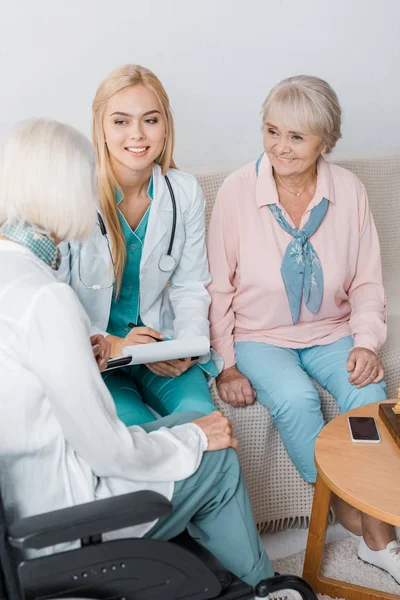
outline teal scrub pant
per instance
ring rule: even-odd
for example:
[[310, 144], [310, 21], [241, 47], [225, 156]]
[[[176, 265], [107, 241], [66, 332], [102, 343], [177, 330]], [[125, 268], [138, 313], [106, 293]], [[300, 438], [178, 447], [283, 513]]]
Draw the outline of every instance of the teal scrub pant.
[[104, 380], [114, 400], [118, 416], [126, 426], [138, 425], [150, 422], [156, 419], [149, 407], [162, 417], [175, 413], [185, 411], [196, 411], [204, 415], [216, 410], [212, 400], [209, 388], [203, 371], [196, 365], [177, 378], [159, 377], [153, 373], [143, 364], [122, 369], [118, 369], [105, 373]]
[[235, 344], [237, 367], [250, 381], [257, 394], [257, 400], [268, 408], [291, 460], [306, 481], [316, 482], [316, 469], [314, 461], [314, 447], [317, 436], [325, 424], [322, 413], [319, 395], [310, 378], [312, 378], [333, 395], [342, 413], [358, 407], [386, 399], [386, 386], [384, 381], [358, 389], [348, 381], [349, 375], [346, 366], [350, 350], [353, 346], [353, 338], [349, 336], [327, 345], [321, 345], [303, 349], [290, 349], [259, 342], [239, 342]]
[[[274, 571], [264, 549], [257, 531], [247, 490], [236, 453], [232, 448], [226, 450], [205, 452], [198, 470], [191, 477], [175, 483], [172, 501], [172, 514], [162, 518], [158, 522], [145, 536], [154, 539], [168, 540], [188, 529], [189, 534], [212, 553], [226, 568], [249, 584], [255, 586], [263, 579], [274, 575]], [[140, 426], [149, 432], [164, 426], [171, 427], [195, 420], [203, 415], [189, 412], [171, 416]]]

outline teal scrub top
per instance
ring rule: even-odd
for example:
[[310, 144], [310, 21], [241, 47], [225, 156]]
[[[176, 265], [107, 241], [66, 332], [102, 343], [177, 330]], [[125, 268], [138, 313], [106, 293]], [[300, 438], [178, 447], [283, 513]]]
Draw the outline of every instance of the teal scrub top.
[[[140, 326], [144, 325], [140, 317], [140, 267], [143, 245], [146, 233], [150, 209], [150, 205], [134, 232], [118, 207], [118, 216], [124, 235], [126, 247], [126, 258], [120, 291], [118, 298], [113, 295], [108, 326], [107, 330], [109, 334], [121, 337], [125, 337], [131, 329], [128, 324], [129, 323]], [[151, 201], [153, 200], [153, 177], [151, 177], [148, 188], [148, 195]], [[116, 199], [117, 207], [123, 198], [122, 194], [117, 188], [116, 193]]]
[[[114, 293], [111, 305], [110, 314], [107, 330], [108, 333], [119, 337], [124, 337], [132, 330], [127, 323], [132, 323], [138, 326], [145, 326], [140, 317], [140, 267], [143, 245], [146, 233], [150, 209], [150, 204], [147, 210], [141, 221], [138, 225], [135, 231], [133, 231], [122, 214], [118, 207], [118, 216], [123, 232], [125, 240], [127, 253], [120, 291], [119, 297], [116, 299]], [[213, 377], [218, 376], [218, 370], [211, 359], [204, 364], [198, 366], [207, 374]], [[149, 181], [148, 193], [149, 199], [153, 201], [153, 175]], [[116, 193], [117, 208], [123, 197], [122, 193], [117, 188]]]

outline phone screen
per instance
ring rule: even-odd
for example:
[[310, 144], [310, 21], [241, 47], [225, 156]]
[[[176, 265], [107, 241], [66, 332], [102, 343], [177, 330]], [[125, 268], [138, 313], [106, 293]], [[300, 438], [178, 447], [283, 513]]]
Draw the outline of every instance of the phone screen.
[[353, 439], [357, 441], [379, 441], [379, 435], [375, 421], [374, 417], [348, 417], [350, 427]]

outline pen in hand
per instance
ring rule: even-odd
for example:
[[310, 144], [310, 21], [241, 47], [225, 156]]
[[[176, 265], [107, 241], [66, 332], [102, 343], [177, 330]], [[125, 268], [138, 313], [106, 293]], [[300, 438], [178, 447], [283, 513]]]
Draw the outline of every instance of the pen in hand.
[[[144, 325], [139, 327], [132, 322], [128, 322], [128, 326], [131, 330], [136, 329], [139, 335], [146, 336], [152, 339], [152, 341], [157, 342], [164, 341], [164, 336], [160, 333], [152, 328]], [[141, 343], [152, 343], [149, 341], [144, 342], [138, 342]]]
[[[137, 327], [137, 325], [132, 322], [128, 322], [128, 327], [131, 329], [133, 329]], [[154, 337], [150, 334], [147, 335], [150, 335], [148, 336], [153, 338], [155, 342], [160, 342], [165, 340]], [[195, 356], [190, 358], [191, 361], [197, 361], [199, 358], [199, 356]], [[181, 358], [177, 360], [184, 362], [184, 361], [188, 359], [184, 358]]]

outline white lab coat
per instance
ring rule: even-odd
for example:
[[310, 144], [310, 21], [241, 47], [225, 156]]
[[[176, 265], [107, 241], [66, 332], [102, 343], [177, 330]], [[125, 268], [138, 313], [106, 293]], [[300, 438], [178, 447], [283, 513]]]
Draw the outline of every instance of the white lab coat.
[[[164, 336], [175, 339], [194, 336], [209, 336], [208, 312], [211, 299], [206, 288], [211, 280], [208, 268], [205, 240], [205, 221], [204, 217], [205, 203], [201, 188], [193, 176], [175, 169], [170, 169], [167, 174], [175, 195], [177, 210], [176, 228], [172, 254], [176, 261], [174, 272], [164, 272], [159, 269], [159, 258], [167, 253], [172, 229], [173, 208], [167, 185], [158, 165], [153, 166], [153, 195], [140, 266], [140, 317], [145, 324], [161, 332]], [[60, 245], [64, 257], [57, 277], [71, 285], [78, 295], [92, 322], [93, 331], [105, 333], [109, 319], [113, 288], [98, 290], [86, 289], [80, 281], [78, 271], [78, 254], [81, 246], [75, 242]], [[81, 272], [91, 275], [83, 283], [101, 283], [110, 279], [110, 256], [99, 226], [82, 248], [81, 261]], [[218, 369], [222, 370], [223, 360], [213, 351], [212, 357]], [[207, 362], [208, 355], [200, 358], [200, 363]]]
[[[114, 403], [103, 381], [94, 358], [89, 338], [90, 323], [75, 294], [68, 285], [56, 281], [53, 271], [27, 249], [13, 242], [0, 240], [0, 482], [8, 521], [96, 499], [143, 489], [155, 490], [171, 499], [175, 482], [191, 476], [199, 467], [206, 444], [202, 430], [193, 423], [158, 430], [148, 434], [138, 426], [126, 428], [116, 415]], [[150, 529], [153, 522], [131, 528], [131, 535], [140, 536]]]

